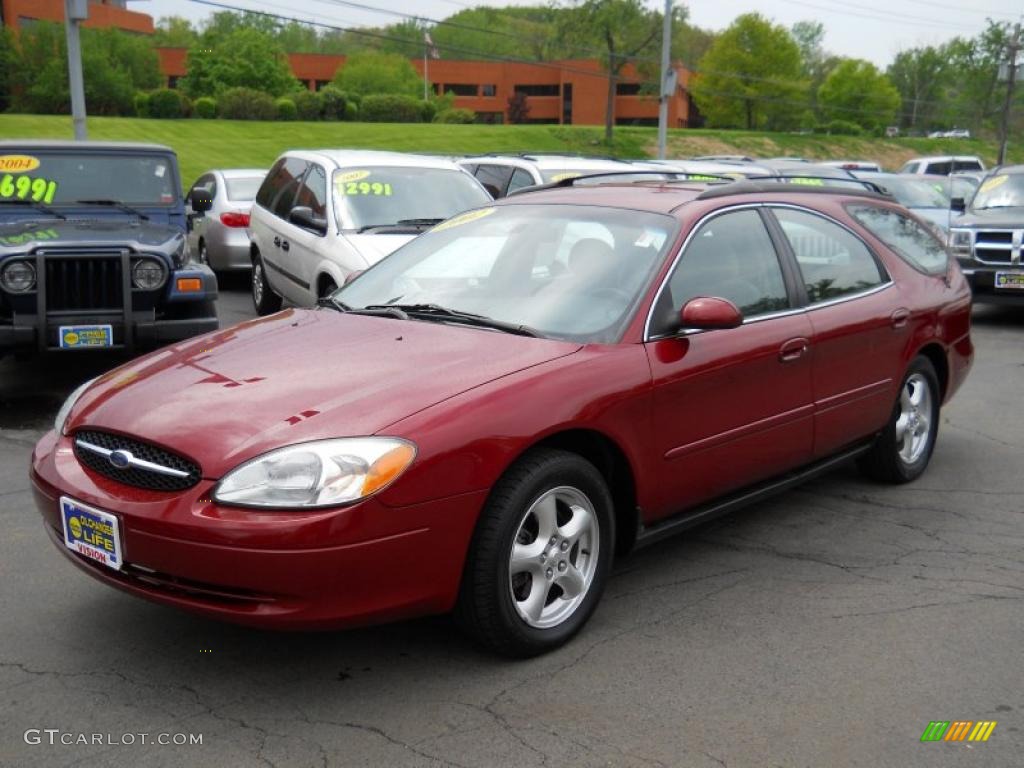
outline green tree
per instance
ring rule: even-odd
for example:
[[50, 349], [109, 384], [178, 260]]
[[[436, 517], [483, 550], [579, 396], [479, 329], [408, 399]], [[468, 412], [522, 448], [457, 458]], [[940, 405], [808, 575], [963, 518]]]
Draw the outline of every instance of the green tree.
[[622, 70], [633, 57], [652, 57], [658, 52], [662, 25], [662, 14], [648, 10], [640, 0], [577, 0], [576, 4], [558, 17], [560, 37], [570, 44], [599, 48], [603, 51], [602, 62], [607, 78], [607, 96], [605, 119], [605, 141], [611, 144], [614, 124], [614, 106], [617, 81]]
[[739, 17], [715, 39], [708, 52], [700, 61], [698, 73], [692, 85], [693, 96], [710, 126], [715, 127], [780, 130], [792, 127], [800, 120], [801, 105], [807, 103], [808, 87], [802, 76], [800, 49], [786, 28], [774, 24], [755, 12]]
[[160, 18], [157, 22], [152, 40], [154, 45], [158, 47], [170, 47], [189, 48], [197, 41], [198, 33], [189, 20], [179, 16], [166, 16]]
[[892, 124], [900, 107], [900, 94], [888, 77], [868, 61], [856, 59], [845, 59], [834, 68], [818, 91], [818, 100], [823, 116], [829, 120], [850, 121], [870, 130]]
[[6, 27], [0, 27], [0, 112], [7, 110], [11, 106], [13, 78], [12, 73], [17, 63], [18, 53], [10, 30]]
[[221, 38], [207, 30], [199, 41], [189, 51], [187, 59], [187, 73], [181, 85], [189, 97], [214, 96], [227, 89], [243, 87], [260, 90], [277, 97], [301, 87], [291, 72], [286, 55], [273, 36], [256, 28], [243, 26]]
[[901, 126], [914, 131], [937, 127], [941, 121], [945, 95], [952, 84], [953, 72], [946, 54], [938, 47], [925, 46], [899, 52], [887, 70], [888, 77], [900, 94], [902, 103]]
[[423, 81], [406, 57], [399, 54], [367, 51], [355, 54], [349, 58], [334, 76], [333, 82], [341, 91], [359, 96], [374, 94], [393, 94], [417, 96], [422, 94]]
[[998, 80], [999, 64], [1006, 60], [1006, 51], [1012, 32], [1009, 23], [997, 23], [989, 20], [987, 28], [977, 36], [971, 39], [955, 38], [943, 46], [941, 50], [954, 74], [943, 98], [945, 107], [936, 118], [939, 127], [968, 126], [975, 132], [992, 125], [1001, 108], [1004, 93], [1002, 84]]

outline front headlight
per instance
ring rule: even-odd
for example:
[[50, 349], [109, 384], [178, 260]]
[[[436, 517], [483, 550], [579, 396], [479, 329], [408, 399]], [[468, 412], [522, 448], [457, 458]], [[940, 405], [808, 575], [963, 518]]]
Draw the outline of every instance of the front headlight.
[[134, 262], [131, 271], [132, 282], [135, 288], [147, 291], [156, 290], [164, 284], [166, 277], [166, 269], [162, 263], [152, 258], [141, 258]]
[[961, 253], [970, 253], [972, 245], [972, 230], [966, 229], [950, 229], [948, 237], [948, 242], [949, 246], [954, 252]]
[[71, 410], [84, 391], [92, 385], [96, 381], [98, 377], [87, 381], [76, 388], [66, 399], [56, 415], [54, 422], [54, 429], [59, 434], [63, 434], [66, 421]]
[[5, 265], [0, 273], [0, 282], [6, 290], [12, 293], [20, 293], [28, 291], [34, 287], [36, 280], [35, 267], [28, 261], [13, 261]]
[[283, 509], [310, 509], [336, 506], [360, 500], [388, 486], [409, 467], [416, 454], [415, 445], [402, 439], [382, 437], [332, 439], [298, 444], [275, 450], [241, 465], [227, 474], [216, 487], [212, 496], [218, 502], [238, 506]]

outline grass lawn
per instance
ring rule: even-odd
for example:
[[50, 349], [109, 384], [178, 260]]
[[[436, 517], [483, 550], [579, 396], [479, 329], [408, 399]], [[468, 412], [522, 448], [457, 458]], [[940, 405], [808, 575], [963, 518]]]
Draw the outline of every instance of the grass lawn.
[[[603, 143], [603, 128], [593, 127], [544, 125], [480, 125], [266, 122], [211, 120], [162, 120], [94, 117], [89, 119], [89, 135], [91, 139], [154, 142], [171, 146], [179, 155], [184, 184], [188, 184], [208, 168], [268, 166], [283, 150], [295, 148], [369, 148], [459, 155], [500, 151], [561, 151], [634, 157], [653, 156], [657, 147], [655, 128], [616, 128], [614, 144], [610, 151]], [[998, 147], [992, 142], [978, 140], [876, 139], [736, 131], [674, 130], [669, 133], [669, 157], [678, 157], [704, 154], [739, 153], [763, 156], [792, 155], [818, 159], [872, 159], [893, 170], [912, 156], [922, 154], [978, 154], [988, 163], [994, 163]], [[71, 118], [65, 116], [0, 114], [0, 138], [72, 138]], [[1024, 151], [1011, 145], [1010, 160], [1024, 161]]]

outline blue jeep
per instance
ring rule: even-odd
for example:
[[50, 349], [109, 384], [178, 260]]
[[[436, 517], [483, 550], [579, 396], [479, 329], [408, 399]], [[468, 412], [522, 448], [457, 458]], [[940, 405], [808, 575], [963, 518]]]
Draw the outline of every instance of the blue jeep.
[[218, 329], [216, 311], [217, 285], [214, 273], [206, 266], [189, 262], [186, 252], [186, 215], [176, 156], [169, 147], [145, 144], [56, 141], [0, 141], [0, 356], [7, 352], [116, 348], [131, 352]]

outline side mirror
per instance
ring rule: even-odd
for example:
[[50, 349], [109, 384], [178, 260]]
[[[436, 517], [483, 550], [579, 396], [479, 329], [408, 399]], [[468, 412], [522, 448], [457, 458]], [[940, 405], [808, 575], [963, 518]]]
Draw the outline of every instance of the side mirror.
[[680, 312], [681, 327], [706, 330], [735, 328], [741, 325], [743, 321], [742, 313], [734, 304], [726, 299], [717, 297], [696, 297], [686, 303]]
[[193, 212], [199, 214], [209, 211], [212, 207], [212, 198], [205, 190], [197, 189], [190, 192], [189, 201]]
[[294, 224], [300, 227], [311, 231], [322, 236], [327, 234], [327, 222], [325, 218], [319, 217], [314, 214], [311, 208], [304, 206], [299, 206], [292, 209], [289, 214], [289, 221]]
[[962, 213], [966, 212], [966, 202], [965, 198], [961, 197], [953, 197], [950, 202], [950, 209], [955, 212]]

